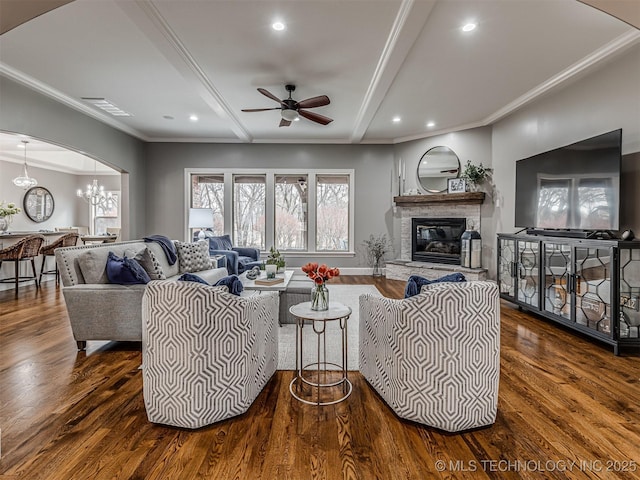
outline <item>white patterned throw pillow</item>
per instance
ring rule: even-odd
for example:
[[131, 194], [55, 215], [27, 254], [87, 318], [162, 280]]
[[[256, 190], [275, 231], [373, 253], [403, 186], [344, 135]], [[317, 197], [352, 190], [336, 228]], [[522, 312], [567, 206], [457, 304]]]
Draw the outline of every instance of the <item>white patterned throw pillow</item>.
[[209, 246], [207, 241], [203, 240], [193, 243], [187, 243], [175, 241], [179, 263], [179, 273], [190, 273], [211, 269], [211, 263], [209, 255]]

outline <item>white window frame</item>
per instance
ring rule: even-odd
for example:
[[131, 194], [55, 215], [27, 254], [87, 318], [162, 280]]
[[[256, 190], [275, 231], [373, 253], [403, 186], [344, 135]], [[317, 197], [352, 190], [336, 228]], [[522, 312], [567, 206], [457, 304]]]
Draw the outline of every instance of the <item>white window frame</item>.
[[[268, 168], [264, 169], [250, 168], [235, 169], [225, 168], [184, 168], [184, 211], [188, 212], [191, 200], [191, 175], [224, 174], [224, 233], [229, 235], [233, 238], [232, 229], [233, 213], [233, 175], [266, 175], [265, 246], [267, 251], [275, 242], [275, 176], [280, 175], [307, 175], [308, 183], [308, 207], [307, 251], [287, 251], [287, 256], [294, 257], [305, 257], [311, 255], [319, 257], [331, 257], [348, 256], [353, 257], [355, 253], [355, 187], [355, 169], [300, 169], [286, 168], [282, 169]], [[331, 175], [349, 175], [349, 202], [348, 223], [349, 243], [347, 251], [316, 251], [316, 176]], [[185, 240], [189, 241], [188, 217], [185, 213], [183, 232]]]

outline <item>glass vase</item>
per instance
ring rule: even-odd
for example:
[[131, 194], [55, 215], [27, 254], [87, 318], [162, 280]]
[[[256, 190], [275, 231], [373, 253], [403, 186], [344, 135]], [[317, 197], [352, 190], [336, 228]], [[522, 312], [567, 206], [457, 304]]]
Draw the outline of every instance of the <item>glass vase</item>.
[[8, 229], [11, 223], [12, 217], [10, 216], [4, 216], [0, 217], [0, 233], [5, 233]]
[[311, 290], [311, 309], [315, 311], [325, 311], [329, 309], [329, 292], [325, 284], [323, 283], [319, 285], [314, 285]]
[[374, 277], [380, 276], [382, 275], [381, 264], [381, 259], [375, 259], [375, 261], [373, 267], [372, 273]]

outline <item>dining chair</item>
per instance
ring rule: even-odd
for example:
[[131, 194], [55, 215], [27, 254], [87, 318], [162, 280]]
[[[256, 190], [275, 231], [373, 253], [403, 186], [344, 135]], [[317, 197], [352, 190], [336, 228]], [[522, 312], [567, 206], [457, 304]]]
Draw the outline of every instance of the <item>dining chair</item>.
[[41, 245], [40, 252], [43, 256], [41, 270], [39, 278], [39, 283], [41, 284], [43, 275], [55, 274], [56, 281], [56, 285], [59, 284], [59, 273], [57, 263], [55, 263], [55, 268], [52, 270], [45, 270], [47, 257], [55, 257], [55, 249], [62, 247], [76, 246], [79, 237], [78, 233], [68, 233], [63, 235], [52, 243], [47, 245]]
[[[44, 242], [44, 236], [40, 235], [31, 235], [22, 239], [13, 245], [0, 250], [0, 269], [3, 261], [13, 261], [15, 266], [14, 271], [14, 276], [0, 280], [3, 283], [15, 283], [15, 295], [18, 296], [18, 292], [19, 284], [23, 282], [34, 281], [37, 289], [39, 284], [35, 266], [35, 259], [38, 255], [41, 247]], [[19, 266], [22, 261], [30, 261], [33, 274], [32, 276], [20, 276]]]

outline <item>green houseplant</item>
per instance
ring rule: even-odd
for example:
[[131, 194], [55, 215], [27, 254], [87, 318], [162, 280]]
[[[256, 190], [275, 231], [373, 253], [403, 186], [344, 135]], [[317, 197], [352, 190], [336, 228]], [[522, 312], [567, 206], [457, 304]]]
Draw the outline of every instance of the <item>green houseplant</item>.
[[493, 169], [485, 166], [481, 163], [477, 165], [472, 164], [470, 160], [468, 160], [464, 169], [461, 175], [461, 178], [465, 179], [466, 183], [472, 190], [476, 190], [478, 186], [488, 179], [492, 175]]
[[265, 264], [272, 265], [276, 265], [278, 271], [284, 270], [285, 266], [285, 259], [283, 255], [273, 246], [270, 249], [268, 257]]
[[385, 255], [393, 249], [392, 241], [385, 234], [381, 234], [375, 237], [372, 233], [368, 239], [363, 241], [363, 244], [366, 249], [366, 254], [368, 263], [373, 269], [373, 276], [381, 276], [381, 271], [382, 261]]

